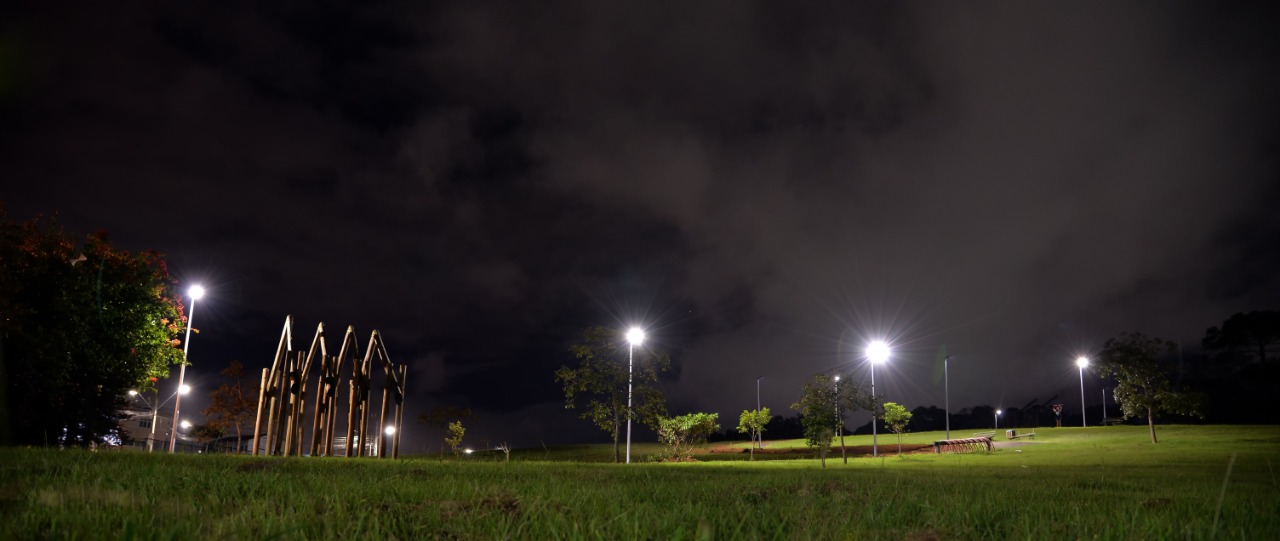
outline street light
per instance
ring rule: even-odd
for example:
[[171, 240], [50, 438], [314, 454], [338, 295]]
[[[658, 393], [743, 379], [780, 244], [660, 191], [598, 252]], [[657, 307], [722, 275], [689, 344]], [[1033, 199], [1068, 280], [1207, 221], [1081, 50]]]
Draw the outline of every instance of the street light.
[[391, 436], [395, 434], [396, 430], [397, 429], [393, 426], [387, 426], [384, 430], [384, 434], [388, 436]]
[[[761, 410], [760, 389], [760, 383], [763, 377], [762, 375], [757, 378], [757, 413]], [[762, 435], [758, 430], [757, 433], [753, 438], [757, 441], [754, 442], [757, 448], [762, 448]]]
[[843, 432], [843, 419], [841, 414], [838, 384], [841, 376], [837, 375], [833, 377], [835, 394], [834, 401], [835, 412], [837, 417], [837, 430], [840, 437], [842, 459], [846, 465], [847, 463], [847, 458], [845, 446], [845, 442]]
[[996, 409], [993, 416], [994, 418], [994, 427], [998, 432], [998, 419], [1001, 414], [1002, 416], [1002, 410], [1000, 409]]
[[185, 429], [189, 429], [192, 426], [190, 422], [186, 420], [182, 420], [180, 423], [181, 428]]
[[1106, 389], [1104, 386], [1101, 391], [1102, 391], [1102, 398], [1103, 420], [1102, 422], [1105, 427], [1107, 422], [1106, 403]]
[[634, 349], [635, 345], [642, 343], [645, 337], [645, 332], [637, 327], [633, 327], [626, 333], [626, 338], [629, 344], [628, 382], [627, 407], [627, 430], [626, 453], [626, 463], [630, 464], [631, 452], [632, 397], [632, 381], [634, 353]]
[[950, 440], [949, 413], [949, 387], [948, 364], [950, 355], [944, 356], [944, 404], [946, 420], [946, 439]]
[[[205, 291], [203, 287], [197, 284], [192, 286], [188, 291], [188, 295], [191, 300], [191, 313], [188, 315], [186, 333], [183, 351], [183, 363], [180, 368], [179, 389], [181, 390], [184, 386], [185, 367], [188, 360], [188, 353], [190, 342], [191, 328], [193, 320], [196, 302], [204, 296]], [[175, 452], [176, 442], [176, 434], [181, 396], [181, 392], [175, 401], [173, 416], [173, 425], [171, 432], [169, 451], [171, 453]]]
[[150, 426], [150, 435], [148, 439], [148, 452], [152, 452], [154, 448], [156, 426], [158, 423], [158, 410], [179, 394], [185, 395], [191, 390], [190, 386], [183, 385], [162, 402], [158, 402], [158, 389], [156, 389], [156, 401], [154, 402], [149, 400], [143, 395], [136, 390], [130, 389], [127, 393], [132, 397], [140, 398], [148, 407], [151, 411], [152, 415]]
[[878, 456], [877, 433], [877, 412], [879, 408], [878, 402], [875, 396], [875, 382], [874, 377], [876, 364], [882, 363], [888, 360], [890, 353], [890, 348], [885, 342], [878, 340], [871, 342], [866, 348], [865, 352], [867, 357], [871, 363], [871, 393], [873, 401], [872, 406], [873, 420], [872, 418], [873, 438], [873, 457]]
[[1083, 356], [1077, 358], [1076, 363], [1079, 368], [1081, 393], [1082, 405], [1082, 427], [1087, 427], [1087, 424], [1085, 410], [1085, 397], [1084, 392], [1083, 371], [1089, 364], [1089, 359]]

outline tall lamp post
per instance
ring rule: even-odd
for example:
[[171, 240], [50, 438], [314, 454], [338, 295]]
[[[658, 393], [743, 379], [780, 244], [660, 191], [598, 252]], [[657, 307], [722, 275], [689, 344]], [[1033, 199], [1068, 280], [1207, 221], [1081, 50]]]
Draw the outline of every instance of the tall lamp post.
[[946, 439], [950, 440], [949, 413], [949, 383], [948, 366], [950, 355], [944, 356], [944, 408], [946, 419]]
[[1083, 369], [1089, 365], [1089, 358], [1082, 356], [1077, 358], [1076, 363], [1079, 369], [1082, 405], [1082, 427], [1087, 427], [1085, 399], [1084, 389], [1083, 374]]
[[1102, 398], [1103, 418], [1102, 422], [1105, 426], [1107, 422], [1106, 403], [1106, 389], [1104, 386], [1102, 389]]
[[840, 397], [838, 387], [840, 376], [837, 375], [833, 377], [834, 383], [834, 391], [835, 389], [834, 404], [835, 412], [837, 419], [837, 431], [840, 437], [841, 452], [844, 463], [847, 464], [847, 456], [845, 447], [845, 443], [843, 431], [843, 419], [840, 407]]
[[[194, 316], [196, 301], [203, 297], [205, 291], [203, 287], [199, 285], [194, 285], [188, 290], [188, 295], [191, 300], [191, 310], [188, 316], [186, 334], [184, 342], [183, 355], [183, 363], [180, 368], [179, 387], [180, 391], [184, 384], [185, 369], [188, 359], [188, 354], [190, 342], [191, 328]], [[175, 451], [177, 430], [179, 421], [178, 419], [180, 410], [181, 392], [175, 398], [175, 402], [170, 439], [169, 452], [172, 453]]]
[[994, 429], [998, 431], [999, 428], [998, 423], [999, 416], [1003, 414], [1001, 409], [996, 409], [993, 414], [994, 422]]
[[166, 404], [178, 394], [187, 394], [190, 390], [189, 386], [183, 385], [163, 402], [158, 402], [158, 389], [156, 389], [156, 402], [148, 401], [145, 396], [140, 393], [136, 390], [130, 389], [128, 392], [129, 396], [141, 399], [149, 408], [152, 414], [150, 425], [150, 435], [147, 442], [147, 448], [148, 452], [152, 452], [154, 448], [156, 427], [158, 420], [158, 410]]
[[[760, 391], [760, 383], [763, 377], [762, 375], [757, 378], [757, 413], [761, 410]], [[762, 435], [758, 430], [756, 434], [753, 438], [755, 441], [753, 442], [756, 448], [762, 448]]]
[[873, 457], [878, 456], [877, 433], [877, 425], [879, 405], [875, 393], [875, 365], [887, 361], [890, 354], [890, 348], [885, 342], [877, 340], [871, 342], [866, 348], [865, 352], [867, 357], [871, 363], [871, 379], [872, 411], [873, 417], [872, 421], [873, 435]]
[[634, 347], [638, 344], [642, 343], [645, 337], [644, 331], [634, 326], [627, 332], [626, 337], [629, 347], [628, 382], [627, 407], [626, 463], [629, 464], [631, 456], [631, 435], [632, 413], [632, 387], [634, 351]]

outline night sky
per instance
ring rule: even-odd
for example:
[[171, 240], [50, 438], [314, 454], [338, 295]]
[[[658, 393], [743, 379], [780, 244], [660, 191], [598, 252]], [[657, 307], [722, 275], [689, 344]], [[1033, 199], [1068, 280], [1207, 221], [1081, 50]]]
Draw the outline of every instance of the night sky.
[[[0, 9], [0, 199], [16, 220], [55, 213], [66, 227], [84, 233], [105, 229], [119, 248], [164, 251], [177, 278], [211, 290], [196, 308], [189, 380], [199, 409], [229, 360], [239, 359], [255, 372], [270, 363], [286, 314], [295, 316], [296, 347], [304, 348], [322, 320], [335, 350], [347, 325], [355, 325], [363, 345], [374, 328], [384, 334], [392, 360], [409, 364], [407, 420], [438, 405], [470, 406], [477, 412], [467, 437], [527, 445], [608, 440], [606, 435], [567, 410], [552, 371], [572, 360], [566, 349], [587, 325], [642, 326], [674, 362], [666, 389], [673, 412], [716, 411], [727, 428], [755, 402], [758, 375], [764, 404], [785, 415], [812, 373], [847, 368], [868, 376], [860, 351], [870, 337], [890, 340], [894, 358], [876, 373], [877, 391], [909, 408], [943, 404], [942, 356], [950, 353], [951, 406], [1016, 406], [1057, 395], [1078, 412], [1076, 355], [1096, 353], [1107, 338], [1128, 330], [1176, 340], [1194, 354], [1206, 329], [1241, 311], [1280, 309], [1280, 89], [1274, 16], [1222, 3], [928, 3], [644, 2], [628, 6], [586, 1], [561, 3], [383, 2], [319, 7], [307, 2], [156, 3], [32, 2]], [[435, 433], [407, 422], [406, 450], [440, 447]], [[1101, 403], [1098, 377], [1085, 373], [1090, 404]]]

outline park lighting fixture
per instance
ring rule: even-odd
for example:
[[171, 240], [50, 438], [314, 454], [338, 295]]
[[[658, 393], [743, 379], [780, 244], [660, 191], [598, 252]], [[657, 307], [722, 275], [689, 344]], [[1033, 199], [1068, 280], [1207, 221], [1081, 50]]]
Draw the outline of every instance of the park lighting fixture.
[[186, 420], [182, 420], [180, 424], [181, 428], [186, 429], [190, 428], [192, 426], [190, 422]]
[[994, 427], [997, 431], [998, 429], [998, 420], [1000, 415], [1004, 412], [1000, 409], [996, 409], [994, 413], [994, 417], [995, 423]]
[[878, 456], [877, 430], [879, 405], [875, 395], [875, 365], [886, 362], [890, 355], [890, 349], [887, 343], [881, 340], [874, 340], [866, 347], [865, 352], [867, 357], [871, 362], [871, 393], [873, 401], [872, 410], [873, 417], [872, 421], [873, 435], [873, 457]]
[[1079, 368], [1081, 393], [1082, 409], [1082, 427], [1087, 427], [1086, 409], [1085, 400], [1083, 374], [1083, 369], [1089, 365], [1089, 358], [1081, 356], [1076, 359], [1076, 363]]
[[393, 426], [387, 426], [384, 430], [384, 434], [390, 436], [395, 434], [396, 430], [397, 429]]
[[475, 451], [474, 450], [470, 448], [466, 448], [462, 451], [466, 454], [469, 455], [473, 453]]
[[138, 395], [139, 394], [137, 390], [131, 389], [128, 392], [129, 396], [133, 397]]
[[175, 399], [173, 418], [174, 425], [171, 429], [169, 453], [175, 452], [177, 425], [180, 409], [181, 395], [189, 392], [190, 388], [184, 385], [185, 373], [185, 368], [188, 363], [188, 354], [190, 343], [190, 338], [196, 302], [203, 297], [206, 291], [202, 286], [197, 284], [188, 289], [188, 297], [191, 301], [191, 310], [186, 321], [186, 334], [183, 345], [183, 362], [180, 366], [179, 391]]
[[634, 347], [642, 342], [645, 338], [645, 332], [641, 329], [637, 327], [632, 327], [627, 331], [626, 336], [629, 346], [628, 381], [627, 408], [627, 430], [626, 453], [626, 463], [630, 464], [631, 438], [632, 404], [632, 390], [634, 351]]

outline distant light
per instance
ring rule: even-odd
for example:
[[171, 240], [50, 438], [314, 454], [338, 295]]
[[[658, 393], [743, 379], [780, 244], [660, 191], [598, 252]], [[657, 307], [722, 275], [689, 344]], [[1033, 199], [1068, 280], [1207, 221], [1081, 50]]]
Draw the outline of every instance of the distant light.
[[180, 426], [185, 429], [189, 428], [192, 426], [190, 422], [185, 420], [181, 421]]
[[138, 391], [131, 389], [128, 392], [129, 396], [136, 396], [139, 394]]
[[183, 384], [185, 385], [181, 385], [178, 392], [183, 395], [188, 394], [192, 388], [188, 385]]
[[1002, 415], [1003, 411], [1001, 409], [997, 409], [995, 413], [997, 414], [995, 415]]
[[193, 300], [198, 300], [202, 298], [205, 294], [205, 290], [202, 286], [197, 284], [192, 286], [188, 291], [188, 296]]
[[384, 433], [389, 436], [395, 434], [396, 430], [397, 429], [393, 426], [388, 426], [384, 428]]
[[646, 336], [644, 331], [637, 327], [633, 327], [626, 333], [626, 338], [632, 345], [638, 345], [642, 343]]
[[834, 375], [834, 381], [838, 382], [840, 380], [840, 376], [836, 375], [835, 377]]
[[1078, 367], [1083, 368], [1089, 366], [1089, 359], [1085, 357], [1081, 356], [1082, 357], [1077, 358], [1076, 363]]
[[472, 454], [474, 452], [473, 449], [469, 448], [465, 448], [463, 452], [468, 455]]
[[866, 355], [872, 362], [878, 364], [887, 361], [890, 355], [890, 349], [887, 343], [880, 340], [874, 340], [866, 347]]

